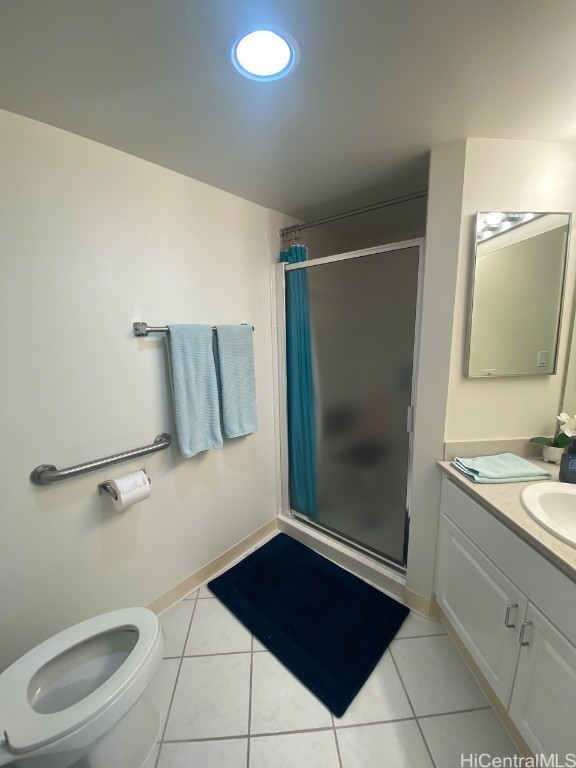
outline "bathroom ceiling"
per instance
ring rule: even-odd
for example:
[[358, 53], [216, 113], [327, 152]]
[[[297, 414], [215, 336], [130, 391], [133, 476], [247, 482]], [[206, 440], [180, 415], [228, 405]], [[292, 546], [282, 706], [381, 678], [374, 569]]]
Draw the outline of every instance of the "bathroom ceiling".
[[[576, 139], [576, 2], [570, 0], [216, 0], [0, 0], [0, 107], [60, 127], [164, 166], [306, 221], [427, 187], [427, 152], [436, 144], [467, 137], [570, 141]], [[283, 80], [262, 84], [242, 77], [229, 60], [234, 40], [249, 30], [264, 27], [286, 31], [296, 39], [301, 50], [298, 68]]]

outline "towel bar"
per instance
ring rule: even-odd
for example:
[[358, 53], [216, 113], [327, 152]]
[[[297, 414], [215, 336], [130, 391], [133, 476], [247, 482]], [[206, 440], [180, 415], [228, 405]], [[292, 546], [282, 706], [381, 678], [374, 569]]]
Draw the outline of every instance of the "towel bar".
[[[133, 331], [135, 337], [146, 337], [150, 333], [165, 333], [169, 332], [168, 326], [150, 326], [144, 322], [141, 321], [133, 323]], [[248, 325], [247, 323], [243, 323], [240, 325]], [[251, 327], [254, 332], [254, 326], [251, 326]], [[212, 326], [213, 331], [216, 326]]]
[[37, 466], [30, 475], [30, 481], [36, 485], [46, 485], [53, 482], [71, 478], [87, 472], [102, 468], [120, 462], [168, 448], [172, 439], [168, 433], [162, 433], [157, 436], [152, 444], [74, 466], [59, 470], [54, 465], [46, 464]]

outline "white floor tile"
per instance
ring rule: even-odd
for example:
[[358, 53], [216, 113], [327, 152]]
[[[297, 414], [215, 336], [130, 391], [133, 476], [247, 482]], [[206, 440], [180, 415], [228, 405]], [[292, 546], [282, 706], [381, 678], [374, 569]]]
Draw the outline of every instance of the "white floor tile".
[[164, 657], [179, 657], [183, 654], [184, 645], [189, 627], [195, 603], [188, 600], [183, 600], [159, 616], [159, 620], [165, 635], [165, 647], [163, 653]]
[[467, 759], [474, 755], [484, 754], [499, 758], [512, 757], [518, 753], [501, 724], [491, 709], [426, 718], [419, 721], [434, 761], [443, 768], [457, 768], [473, 762], [462, 763], [462, 755]]
[[396, 636], [396, 639], [407, 637], [417, 637], [421, 636], [447, 634], [440, 621], [430, 620], [415, 613], [411, 612], [402, 625]]
[[253, 737], [250, 742], [250, 751], [249, 768], [339, 768], [339, 762], [333, 730], [293, 734], [285, 734], [273, 736]]
[[[513, 757], [515, 749], [440, 623], [410, 613], [397, 636], [344, 716], [333, 720], [329, 710], [268, 652], [204, 586], [159, 617], [166, 636], [165, 657], [149, 689], [149, 697], [160, 713], [164, 725], [172, 701], [163, 744], [157, 747], [142, 768], [181, 768], [247, 768], [249, 716], [251, 733], [248, 768], [424, 768], [433, 768], [426, 743], [438, 768], [460, 768], [462, 755], [487, 754], [500, 757]], [[412, 706], [418, 717], [426, 742], [413, 718]], [[341, 764], [332, 722], [336, 725]], [[189, 625], [189, 638], [183, 650]], [[188, 656], [180, 661], [182, 651]]]
[[185, 600], [195, 600], [198, 596], [198, 590], [194, 590], [194, 591], [190, 593], [183, 598]]
[[303, 685], [269, 653], [258, 653], [253, 655], [251, 727], [251, 733], [275, 733], [285, 731], [331, 727], [332, 719], [329, 710]]
[[147, 691], [149, 700], [157, 710], [161, 718], [162, 729], [162, 733], [172, 697], [180, 663], [180, 659], [164, 659], [161, 663], [158, 670], [153, 678]]
[[343, 768], [434, 768], [415, 720], [338, 729], [337, 734]]
[[251, 652], [251, 635], [244, 627], [216, 598], [197, 600], [196, 606], [184, 655], [191, 655], [238, 652]]
[[414, 717], [389, 650], [384, 655], [359, 693], [342, 717], [334, 720], [336, 727], [342, 726]]
[[157, 768], [246, 768], [248, 739], [226, 739], [213, 741], [195, 742], [167, 743], [163, 745], [159, 762]]
[[489, 706], [487, 701], [447, 635], [395, 640], [391, 646], [391, 650], [416, 715], [425, 715], [446, 713]]
[[250, 653], [188, 658], [183, 659], [165, 735], [166, 740], [193, 739], [246, 735], [248, 730], [248, 720], [250, 677]]
[[253, 650], [256, 652], [265, 651], [269, 650], [255, 637], [253, 637]]

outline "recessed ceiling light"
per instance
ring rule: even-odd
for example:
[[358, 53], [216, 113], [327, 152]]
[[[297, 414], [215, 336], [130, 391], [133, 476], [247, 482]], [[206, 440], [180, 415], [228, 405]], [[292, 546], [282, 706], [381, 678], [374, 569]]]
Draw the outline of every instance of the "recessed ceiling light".
[[297, 63], [299, 54], [298, 47], [294, 40], [285, 34], [281, 35], [269, 30], [258, 30], [245, 35], [236, 42], [232, 50], [232, 61], [240, 73], [251, 79], [262, 81], [270, 81], [280, 79], [289, 73]]

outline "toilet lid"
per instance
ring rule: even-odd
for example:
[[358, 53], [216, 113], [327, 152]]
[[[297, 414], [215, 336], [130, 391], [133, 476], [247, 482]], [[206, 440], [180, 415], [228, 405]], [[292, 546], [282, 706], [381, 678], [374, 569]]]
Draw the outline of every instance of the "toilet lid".
[[[26, 752], [48, 744], [74, 731], [108, 707], [126, 690], [137, 676], [143, 664], [152, 652], [161, 630], [156, 615], [144, 608], [129, 608], [110, 612], [87, 620], [63, 631], [45, 641], [19, 659], [0, 675], [0, 734], [5, 734], [9, 751], [17, 753]], [[95, 690], [75, 704], [55, 713], [44, 714], [34, 711], [28, 697], [28, 688], [32, 677], [43, 665], [77, 645], [97, 635], [121, 629], [132, 629], [138, 631], [138, 638], [132, 650], [116, 671]]]

